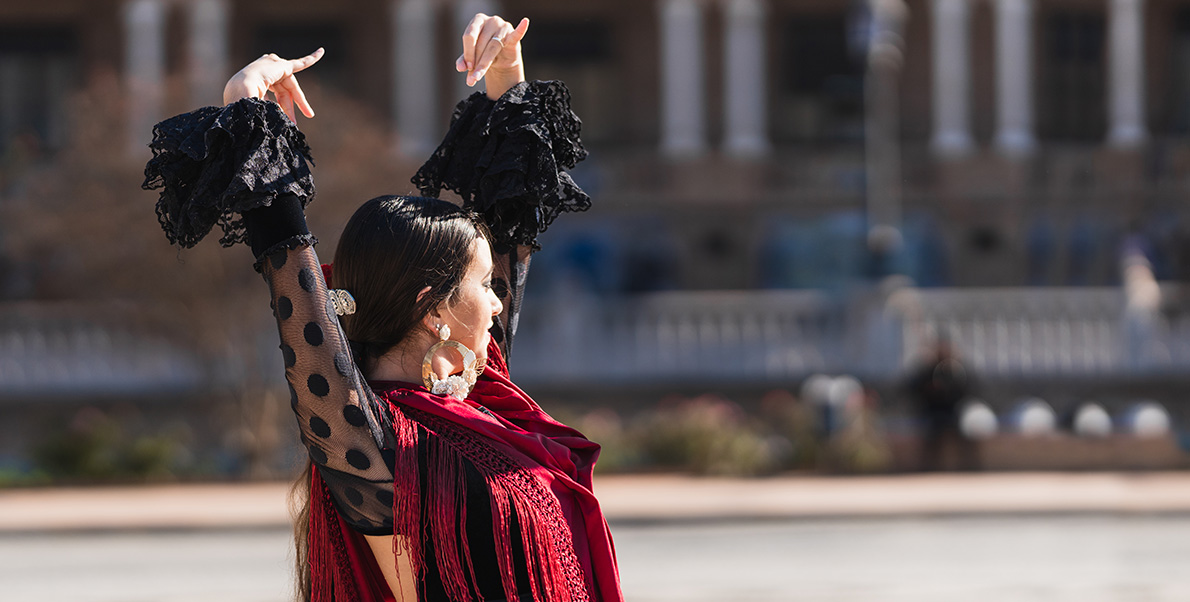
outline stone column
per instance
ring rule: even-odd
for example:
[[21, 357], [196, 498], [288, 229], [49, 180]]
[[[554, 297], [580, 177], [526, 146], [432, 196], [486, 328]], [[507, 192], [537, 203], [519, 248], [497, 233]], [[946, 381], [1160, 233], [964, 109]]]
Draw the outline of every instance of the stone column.
[[392, 94], [393, 120], [395, 124], [397, 151], [406, 157], [423, 158], [434, 150], [439, 134], [446, 128], [438, 111], [438, 83], [435, 75], [448, 61], [437, 61], [433, 50], [436, 46], [436, 0], [393, 0], [391, 4], [392, 62], [394, 72]]
[[769, 149], [767, 131], [766, 80], [766, 0], [728, 0], [725, 9], [726, 26], [724, 48], [725, 82], [724, 92], [725, 128], [724, 150], [731, 155], [739, 157], [754, 157], [764, 155]]
[[[478, 12], [489, 15], [500, 14], [500, 3], [496, 0], [457, 0], [455, 7], [455, 36], [451, 53], [445, 67], [452, 70], [454, 61], [461, 52], [461, 36], [464, 28]], [[457, 83], [457, 100], [464, 98], [476, 91], [485, 91], [485, 83], [481, 82], [472, 87], [466, 86], [466, 73], [456, 75]], [[519, 19], [512, 22], [514, 27]]]
[[968, 0], [933, 0], [933, 111], [934, 131], [931, 145], [937, 154], [952, 157], [965, 155], [971, 152], [974, 146], [970, 128], [970, 21], [970, 10]]
[[26, 86], [29, 79], [26, 74], [29, 69], [22, 69], [21, 61], [13, 55], [0, 56], [0, 144], [10, 142], [12, 137], [17, 133], [25, 120], [22, 105], [21, 91]]
[[661, 150], [664, 155], [676, 158], [685, 158], [700, 155], [706, 151], [705, 98], [703, 48], [703, 18], [704, 8], [701, 0], [661, 0], [661, 51], [660, 55], [661, 97]]
[[996, 0], [995, 9], [996, 29], [997, 127], [995, 141], [997, 149], [1003, 154], [1011, 156], [1029, 155], [1036, 147], [1034, 128], [1033, 47], [1033, 0]]
[[125, 87], [128, 98], [127, 146], [130, 153], [140, 155], [148, 153], [145, 146], [151, 139], [153, 125], [163, 117], [165, 64], [164, 41], [164, 32], [166, 5], [162, 0], [130, 0], [123, 5], [123, 17], [125, 37], [124, 69]]
[[1143, 17], [1144, 0], [1109, 0], [1108, 93], [1109, 129], [1108, 141], [1111, 146], [1122, 148], [1133, 148], [1142, 144], [1147, 137], [1145, 109], [1145, 79]]
[[228, 63], [228, 19], [229, 9], [227, 0], [192, 0], [187, 4], [189, 25], [188, 38], [188, 58], [187, 62], [190, 106], [199, 106], [221, 104], [223, 86], [230, 75]]

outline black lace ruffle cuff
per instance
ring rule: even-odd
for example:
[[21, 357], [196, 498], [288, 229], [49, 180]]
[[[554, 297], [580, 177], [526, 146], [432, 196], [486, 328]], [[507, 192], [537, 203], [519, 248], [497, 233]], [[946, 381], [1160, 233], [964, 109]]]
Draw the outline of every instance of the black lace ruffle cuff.
[[479, 213], [492, 231], [494, 249], [498, 253], [506, 253], [519, 244], [537, 249], [536, 237], [561, 213], [587, 210], [591, 201], [564, 170], [573, 167], [588, 155], [579, 138], [581, 122], [571, 109], [569, 91], [561, 81], [534, 81], [517, 84], [496, 101], [489, 100], [483, 92], [476, 92], [456, 106], [447, 135], [439, 147], [413, 177], [413, 182], [425, 196], [437, 196], [442, 189], [452, 190], [462, 197], [465, 207]]
[[270, 205], [280, 194], [296, 195], [303, 207], [314, 197], [314, 185], [309, 165], [313, 163], [305, 137], [274, 102], [247, 98], [223, 107], [206, 107], [162, 121], [154, 127], [154, 138], [150, 146], [154, 157], [146, 164], [144, 189], [161, 189], [156, 211], [161, 225], [171, 243], [191, 248], [218, 223], [223, 232], [220, 242], [225, 247], [246, 240], [245, 225], [239, 214], [251, 209]]

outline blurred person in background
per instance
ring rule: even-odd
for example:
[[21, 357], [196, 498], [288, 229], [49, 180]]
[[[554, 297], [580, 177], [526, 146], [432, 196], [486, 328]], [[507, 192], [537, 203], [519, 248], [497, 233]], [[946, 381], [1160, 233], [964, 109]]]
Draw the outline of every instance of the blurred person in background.
[[953, 448], [958, 455], [959, 469], [978, 470], [980, 466], [977, 443], [964, 435], [960, 429], [960, 416], [961, 404], [973, 391], [972, 376], [968, 368], [960, 359], [952, 343], [943, 336], [934, 341], [923, 362], [911, 372], [906, 384], [906, 390], [912, 398], [919, 421], [920, 434], [919, 445], [919, 466], [921, 470], [930, 471], [942, 469], [947, 448]]
[[[536, 237], [561, 212], [586, 210], [590, 201], [564, 171], [586, 156], [566, 87], [559, 82], [525, 82], [520, 43], [530, 24], [479, 14], [466, 26], [456, 70], [466, 73], [469, 86], [486, 79], [486, 94], [477, 92], [457, 105], [447, 137], [413, 179], [425, 197], [384, 196], [367, 201], [348, 222], [331, 266], [319, 266], [303, 211], [314, 192], [306, 143], [295, 125], [294, 105], [309, 119], [314, 115], [294, 75], [321, 59], [322, 50], [293, 61], [265, 54], [232, 77], [224, 90], [225, 107], [207, 107], [157, 124], [145, 187], [162, 189], [157, 211], [170, 242], [192, 247], [217, 223], [225, 245], [247, 241], [270, 290], [294, 409], [310, 459], [305, 508], [297, 520], [299, 596], [321, 602], [401, 600], [622, 600], [610, 533], [592, 489], [591, 474], [600, 447], [552, 418], [509, 380], [505, 358], [514, 331], [530, 253], [537, 248]], [[459, 193], [463, 207], [435, 198], [444, 187]]]

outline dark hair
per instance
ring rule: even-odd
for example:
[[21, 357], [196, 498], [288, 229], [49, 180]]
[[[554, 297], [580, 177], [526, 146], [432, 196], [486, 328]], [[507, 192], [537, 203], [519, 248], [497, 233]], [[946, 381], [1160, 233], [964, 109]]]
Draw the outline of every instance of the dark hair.
[[[358, 306], [355, 314], [340, 318], [360, 369], [368, 376], [378, 358], [405, 340], [432, 308], [454, 296], [472, 259], [472, 243], [477, 238], [490, 239], [487, 228], [475, 214], [446, 201], [420, 197], [380, 196], [365, 202], [350, 219], [344, 229], [335, 253], [331, 286], [351, 292]], [[298, 601], [310, 601], [309, 529], [311, 461], [307, 459], [305, 471], [298, 478], [291, 491], [294, 508], [295, 571]], [[418, 293], [427, 285], [431, 289], [419, 302]]]
[[[476, 238], [489, 239], [486, 229], [474, 214], [446, 201], [420, 197], [382, 196], [367, 201], [355, 213], [345, 227], [336, 250], [332, 278], [334, 288], [346, 289], [356, 300], [356, 314], [343, 317], [342, 323], [361, 370], [367, 375], [380, 357], [405, 340], [432, 308], [453, 298], [472, 259], [472, 245]], [[419, 301], [418, 293], [427, 286], [431, 289]]]

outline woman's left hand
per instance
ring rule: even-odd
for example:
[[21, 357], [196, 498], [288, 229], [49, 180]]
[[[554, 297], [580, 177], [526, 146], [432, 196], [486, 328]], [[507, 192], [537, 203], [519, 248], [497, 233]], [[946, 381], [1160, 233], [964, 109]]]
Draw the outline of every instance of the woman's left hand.
[[498, 16], [491, 16], [480, 13], [473, 18], [462, 34], [462, 53], [456, 61], [456, 71], [467, 72], [467, 85], [472, 86], [487, 76], [487, 95], [495, 100], [514, 85], [525, 80], [520, 43], [529, 28], [529, 19], [523, 18], [515, 28], [509, 22]]
[[296, 74], [313, 65], [323, 56], [324, 50], [320, 48], [309, 55], [298, 59], [284, 59], [274, 54], [267, 54], [250, 63], [230, 78], [224, 88], [224, 103], [229, 104], [245, 97], [264, 99], [267, 93], [272, 93], [285, 114], [296, 123], [295, 105], [308, 118], [314, 118], [314, 112], [297, 81]]

